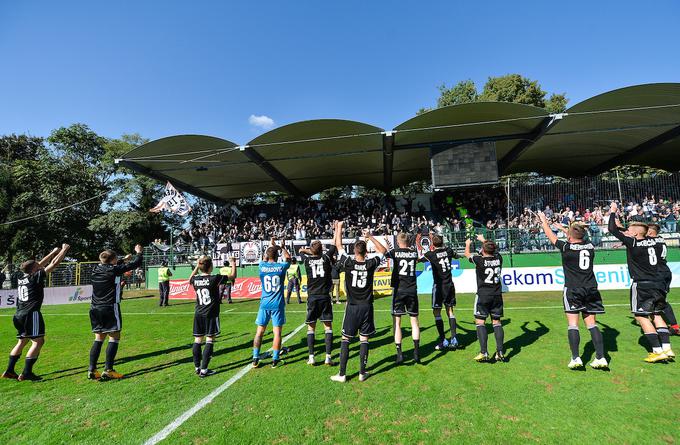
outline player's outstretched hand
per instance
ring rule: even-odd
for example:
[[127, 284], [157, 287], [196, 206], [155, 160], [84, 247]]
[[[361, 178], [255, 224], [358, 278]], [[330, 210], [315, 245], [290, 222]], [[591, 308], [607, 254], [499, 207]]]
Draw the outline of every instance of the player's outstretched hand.
[[485, 241], [485, 239], [483, 235], [482, 234], [478, 234], [476, 238], [478, 241], [483, 242]]
[[544, 213], [544, 212], [539, 210], [537, 213], [537, 214], [539, 218], [542, 223], [546, 223], [547, 221], [546, 217]]
[[613, 213], [617, 213], [618, 209], [618, 206], [616, 202], [615, 201], [611, 201], [613, 202], [610, 205], [610, 212]]
[[370, 229], [363, 229], [362, 233], [363, 237], [367, 239], [371, 237], [371, 233]]
[[139, 244], [137, 244], [134, 249], [137, 254], [141, 254], [143, 251], [143, 247]]
[[470, 245], [472, 241], [470, 238], [467, 238], [465, 241], [465, 245], [467, 246], [471, 246]]
[[65, 243], [61, 245], [63, 246], [62, 247], [61, 249], [65, 251], [68, 251], [70, 249], [70, 245]]

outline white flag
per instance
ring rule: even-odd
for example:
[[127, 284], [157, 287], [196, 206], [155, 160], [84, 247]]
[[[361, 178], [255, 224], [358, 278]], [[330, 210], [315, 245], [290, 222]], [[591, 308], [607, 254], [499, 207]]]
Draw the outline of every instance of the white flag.
[[163, 211], [163, 210], [183, 216], [187, 215], [191, 210], [190, 206], [183, 195], [178, 191], [175, 188], [170, 182], [167, 182], [165, 189], [164, 196], [154, 208], [150, 209], [150, 212], [157, 213]]

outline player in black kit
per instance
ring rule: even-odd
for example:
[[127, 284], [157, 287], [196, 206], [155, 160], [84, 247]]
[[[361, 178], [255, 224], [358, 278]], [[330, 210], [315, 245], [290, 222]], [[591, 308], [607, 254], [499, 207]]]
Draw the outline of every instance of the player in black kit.
[[659, 236], [660, 227], [657, 223], [648, 224], [648, 236], [654, 238], [656, 242], [657, 256], [659, 259], [659, 271], [666, 288], [666, 297], [667, 303], [662, 315], [665, 321], [676, 335], [680, 335], [680, 327], [675, 316], [672, 306], [668, 301], [668, 296], [672, 279], [672, 273], [667, 264], [667, 246], [663, 237]]
[[627, 231], [623, 232], [617, 223], [616, 218], [618, 207], [616, 203], [612, 201], [608, 226], [609, 232], [622, 242], [627, 251], [627, 260], [630, 276], [633, 281], [630, 291], [631, 310], [643, 331], [652, 349], [645, 361], [651, 363], [666, 361], [674, 357], [670, 342], [670, 333], [666, 324], [661, 315], [666, 307], [666, 292], [665, 283], [659, 279], [659, 259], [656, 247], [656, 239], [647, 236], [648, 228], [646, 224], [638, 222], [631, 222]]
[[337, 252], [336, 246], [332, 246], [324, 253], [322, 244], [319, 240], [312, 242], [310, 247], [299, 251], [302, 257], [307, 277], [307, 316], [306, 320], [307, 328], [307, 340], [309, 356], [307, 365], [315, 365], [314, 349], [315, 337], [315, 329], [317, 321], [321, 321], [324, 325], [325, 343], [325, 365], [330, 366], [334, 365], [331, 359], [333, 336], [332, 324], [333, 320], [333, 313], [332, 302], [330, 294], [332, 286], [332, 258]]
[[501, 280], [502, 258], [498, 252], [495, 242], [485, 240], [482, 235], [478, 235], [477, 239], [482, 242], [481, 255], [477, 253], [471, 253], [471, 245], [472, 241], [468, 238], [465, 245], [465, 255], [476, 267], [477, 289], [474, 305], [474, 312], [477, 334], [480, 345], [480, 352], [474, 359], [479, 362], [485, 362], [489, 361], [487, 345], [488, 335], [487, 329], [485, 324], [486, 318], [491, 317], [496, 341], [496, 349], [495, 360], [499, 362], [505, 362], [503, 345], [504, 341], [504, 333], [501, 321], [503, 314], [503, 304]]
[[[419, 261], [424, 262], [430, 262], [434, 281], [432, 292], [432, 308], [439, 339], [435, 349], [438, 350], [444, 349], [449, 347], [454, 349], [458, 347], [458, 341], [456, 335], [456, 319], [454, 311], [456, 303], [455, 287], [452, 278], [451, 260], [459, 257], [450, 247], [444, 247], [443, 239], [438, 235], [432, 235], [432, 243], [434, 250], [426, 252]], [[442, 307], [445, 307], [448, 316], [451, 335], [449, 341], [445, 337], [445, 333], [443, 321], [441, 315]]]
[[[213, 267], [212, 259], [207, 256], [202, 256], [198, 260], [195, 268], [190, 276], [189, 281], [196, 293], [196, 302], [193, 329], [194, 342], [192, 349], [195, 372], [202, 378], [215, 374], [208, 366], [213, 353], [215, 339], [220, 333], [220, 308], [221, 300], [220, 287], [223, 282], [235, 279], [236, 275], [236, 266], [234, 258], [230, 258], [231, 268], [229, 275], [212, 275]], [[206, 339], [205, 348], [201, 350], [204, 337]]]
[[[39, 356], [41, 349], [44, 344], [45, 328], [44, 320], [40, 311], [44, 298], [44, 289], [46, 276], [55, 269], [64, 258], [69, 248], [69, 244], [63, 244], [61, 249], [56, 248], [40, 261], [30, 260], [23, 263], [20, 268], [22, 275], [18, 281], [18, 296], [16, 313], [12, 319], [17, 331], [18, 342], [10, 352], [8, 366], [1, 378], [15, 379], [22, 381], [36, 381], [42, 379], [33, 373], [33, 367]], [[21, 374], [17, 375], [15, 371], [15, 365], [21, 356], [23, 350], [30, 340], [32, 344], [27, 353], [24, 368]]]
[[578, 369], [583, 367], [583, 363], [580, 357], [580, 336], [578, 324], [580, 313], [587, 328], [590, 332], [596, 355], [590, 366], [595, 369], [608, 369], [608, 363], [604, 355], [604, 344], [602, 335], [596, 323], [596, 314], [604, 314], [604, 308], [593, 270], [595, 251], [593, 244], [585, 241], [586, 231], [584, 226], [576, 223], [572, 224], [566, 232], [568, 241], [559, 240], [551, 229], [544, 213], [538, 212], [542, 225], [543, 231], [552, 244], [560, 251], [565, 278], [565, 284], [563, 292], [563, 302], [568, 324], [568, 339], [572, 356], [567, 368], [572, 369]]
[[412, 335], [414, 346], [413, 358], [415, 362], [420, 363], [419, 350], [420, 330], [418, 316], [419, 310], [417, 288], [416, 266], [419, 260], [418, 252], [409, 246], [409, 241], [407, 233], [399, 233], [396, 238], [398, 247], [387, 252], [386, 257], [393, 260], [392, 284], [393, 294], [392, 310], [394, 333], [394, 338], [396, 349], [396, 363], [400, 365], [403, 361], [403, 357], [401, 345], [402, 341], [401, 317], [405, 315], [409, 316], [412, 329]]
[[[113, 369], [114, 360], [117, 353], [120, 340], [120, 333], [122, 329], [122, 321], [120, 309], [121, 295], [121, 278], [125, 272], [141, 267], [143, 260], [142, 245], [135, 245], [136, 258], [129, 263], [117, 265], [117, 254], [113, 251], [107, 249], [99, 254], [100, 263], [94, 267], [91, 279], [93, 290], [90, 312], [90, 318], [92, 331], [96, 336], [90, 351], [90, 359], [88, 371], [88, 379], [95, 380], [122, 379], [124, 376]], [[106, 351], [105, 372], [100, 374], [97, 370], [97, 365], [103, 343], [108, 335], [109, 340]]]
[[[373, 301], [373, 287], [375, 271], [379, 266], [386, 251], [385, 247], [367, 231], [364, 232], [364, 240], [358, 240], [354, 245], [354, 259], [350, 258], [342, 247], [342, 238], [343, 222], [335, 222], [335, 244], [338, 251], [338, 264], [345, 273], [345, 285], [347, 292], [347, 302], [343, 322], [339, 373], [331, 377], [331, 381], [346, 382], [346, 367], [349, 355], [349, 341], [359, 333], [360, 341], [360, 370], [359, 379], [362, 383], [370, 376], [366, 371], [368, 352], [368, 338], [375, 333]], [[372, 241], [379, 256], [367, 259], [367, 245], [366, 240]]]

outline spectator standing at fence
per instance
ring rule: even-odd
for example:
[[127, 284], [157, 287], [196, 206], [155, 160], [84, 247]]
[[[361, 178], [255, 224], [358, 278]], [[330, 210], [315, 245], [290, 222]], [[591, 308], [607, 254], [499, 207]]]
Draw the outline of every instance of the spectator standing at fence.
[[219, 292], [220, 298], [226, 298], [228, 304], [232, 304], [231, 290], [236, 278], [236, 261], [233, 257], [229, 259], [230, 267], [226, 266], [222, 267], [219, 271], [221, 275], [226, 276], [226, 279], [220, 284], [219, 288]]
[[340, 278], [340, 267], [337, 262], [333, 264], [331, 271], [332, 283], [332, 288], [331, 295], [334, 304], [340, 304], [340, 291], [341, 287]]
[[144, 272], [143, 268], [138, 268], [135, 272], [135, 280], [136, 286], [134, 286], [138, 289], [141, 288], [142, 281], [143, 283], [144, 281]]
[[163, 260], [159, 269], [158, 267], [158, 280], [160, 299], [159, 306], [161, 307], [170, 305], [169, 304], [170, 278], [173, 275], [171, 270], [169, 269], [167, 260]]
[[300, 295], [301, 277], [301, 271], [298, 263], [295, 257], [293, 257], [290, 266], [287, 271], [287, 275], [288, 283], [287, 291], [286, 304], [290, 304], [290, 300], [292, 292], [295, 291], [298, 299], [298, 304], [302, 304], [302, 300]]

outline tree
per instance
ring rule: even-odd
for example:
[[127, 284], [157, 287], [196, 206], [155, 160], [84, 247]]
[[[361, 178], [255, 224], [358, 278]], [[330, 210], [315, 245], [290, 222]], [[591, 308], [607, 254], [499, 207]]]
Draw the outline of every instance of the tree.
[[[547, 93], [543, 90], [538, 82], [517, 74], [509, 74], [504, 76], [494, 77], [489, 77], [480, 94], [473, 80], [462, 80], [449, 89], [445, 84], [438, 87], [440, 95], [437, 101], [437, 108], [446, 106], [483, 101], [493, 101], [518, 103], [536, 106], [555, 113], [565, 111], [568, 100], [563, 93], [558, 94], [554, 93], [546, 100]], [[418, 114], [422, 113], [424, 109], [420, 109]]]

